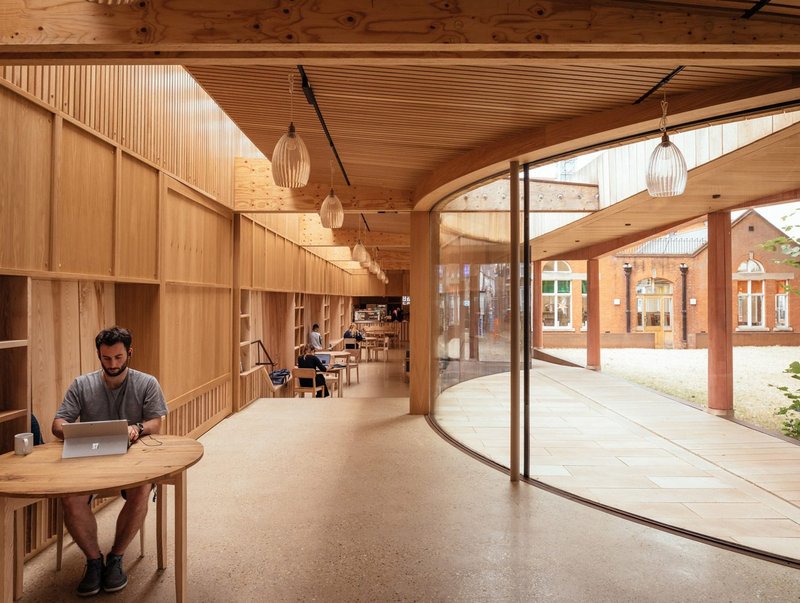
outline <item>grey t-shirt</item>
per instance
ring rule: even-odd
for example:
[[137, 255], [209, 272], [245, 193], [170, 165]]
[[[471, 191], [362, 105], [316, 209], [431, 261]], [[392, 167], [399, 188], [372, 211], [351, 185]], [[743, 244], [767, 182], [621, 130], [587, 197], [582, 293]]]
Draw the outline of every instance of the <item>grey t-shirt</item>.
[[79, 418], [83, 421], [96, 421], [126, 419], [129, 425], [167, 415], [166, 403], [158, 381], [151, 375], [129, 368], [126, 379], [119, 388], [113, 390], [108, 388], [105, 383], [102, 370], [82, 375], [75, 379], [69, 387], [55, 417], [74, 422]]

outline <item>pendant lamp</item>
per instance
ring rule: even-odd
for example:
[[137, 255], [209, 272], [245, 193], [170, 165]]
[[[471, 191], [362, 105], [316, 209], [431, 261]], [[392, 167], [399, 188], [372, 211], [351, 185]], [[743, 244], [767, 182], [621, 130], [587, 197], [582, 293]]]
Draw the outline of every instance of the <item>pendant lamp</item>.
[[685, 190], [687, 179], [687, 168], [685, 160], [681, 152], [675, 144], [670, 141], [666, 131], [667, 113], [667, 102], [665, 97], [661, 102], [662, 114], [660, 125], [662, 136], [661, 141], [651, 155], [646, 174], [646, 186], [649, 193], [652, 197], [669, 197], [681, 195]]
[[371, 263], [371, 258], [368, 252], [365, 249], [365, 254], [364, 258], [360, 261], [360, 265], [364, 268], [369, 268], [369, 267]]
[[272, 154], [272, 175], [274, 182], [277, 186], [289, 188], [302, 188], [308, 183], [310, 172], [310, 157], [306, 145], [297, 133], [293, 121], [293, 93], [294, 73], [289, 73], [290, 112], [290, 122], [288, 130], [277, 143]]
[[344, 220], [344, 212], [342, 204], [334, 192], [333, 185], [333, 160], [330, 161], [331, 179], [331, 186], [329, 195], [325, 199], [322, 204], [319, 214], [321, 221], [323, 227], [333, 229], [341, 228]]
[[354, 261], [360, 262], [365, 259], [367, 253], [365, 248], [359, 240], [358, 240], [352, 251], [352, 257]]

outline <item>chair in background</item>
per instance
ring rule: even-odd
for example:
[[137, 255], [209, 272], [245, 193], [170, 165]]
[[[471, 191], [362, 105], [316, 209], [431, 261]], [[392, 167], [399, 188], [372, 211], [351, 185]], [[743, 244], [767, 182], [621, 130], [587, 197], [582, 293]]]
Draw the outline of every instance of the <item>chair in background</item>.
[[348, 386], [350, 382], [350, 374], [351, 370], [355, 369], [358, 384], [360, 382], [359, 367], [361, 356], [361, 349], [348, 349], [349, 357], [347, 358]]
[[[312, 397], [316, 397], [319, 391], [320, 396], [324, 395], [324, 387], [322, 384], [318, 385], [316, 383], [316, 377], [317, 371], [313, 368], [300, 368], [296, 367], [292, 369], [292, 379], [294, 383], [294, 394], [300, 393], [301, 397], [305, 397], [305, 393], [311, 393]], [[310, 380], [312, 385], [308, 386], [304, 386], [300, 385], [300, 380], [303, 379]]]
[[352, 349], [356, 349], [360, 357], [361, 353], [361, 346], [358, 341], [354, 338], [343, 338], [342, 343], [343, 341], [343, 348], [346, 352]]
[[372, 348], [372, 352], [375, 359], [377, 361], [379, 355], [382, 354], [383, 356], [383, 361], [386, 362], [388, 358], [389, 344], [389, 338], [385, 336], [380, 340], [378, 341], [376, 346]]

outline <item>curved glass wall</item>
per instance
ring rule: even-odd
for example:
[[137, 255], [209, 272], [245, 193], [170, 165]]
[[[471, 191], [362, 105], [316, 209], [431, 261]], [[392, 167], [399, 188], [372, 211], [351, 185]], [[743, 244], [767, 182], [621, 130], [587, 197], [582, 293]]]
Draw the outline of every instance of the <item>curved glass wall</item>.
[[[511, 291], [509, 239], [508, 182], [507, 176], [463, 194], [434, 213], [433, 227], [438, 242], [434, 274], [438, 314], [433, 321], [436, 339], [435, 351], [438, 363], [433, 414], [444, 428], [465, 445], [504, 465], [509, 464], [509, 376], [511, 295], [520, 293]], [[472, 210], [476, 206], [487, 208], [481, 211]]]
[[[715, 302], [707, 292], [709, 230], [702, 219], [631, 243], [595, 260], [548, 258], [540, 264], [541, 280], [531, 297], [539, 302], [540, 341], [530, 368], [530, 431], [521, 438], [529, 437], [529, 463], [519, 459], [531, 477], [583, 497], [644, 517], [736, 543], [733, 533], [742, 528], [756, 548], [800, 559], [795, 543], [768, 541], [768, 528], [753, 521], [744, 527], [735, 517], [712, 521], [735, 491], [737, 499], [767, 514], [771, 503], [749, 497], [753, 482], [780, 503], [780, 486], [760, 479], [778, 468], [755, 475], [713, 453], [714, 444], [703, 447], [716, 425], [725, 430], [744, 429], [743, 442], [770, 437], [696, 410], [706, 404], [709, 316]], [[525, 289], [511, 290], [509, 183], [507, 174], [445, 201], [433, 213], [433, 274], [436, 312], [432, 320], [437, 365], [432, 413], [438, 424], [459, 442], [503, 466], [510, 467], [510, 382], [511, 300]], [[800, 207], [732, 213], [732, 298], [734, 335], [746, 336], [751, 345], [733, 337], [734, 407], [737, 417], [779, 433], [783, 419], [776, 411], [787, 403], [774, 383], [797, 387], [783, 371], [797, 359], [796, 329], [800, 326], [800, 303], [793, 283], [800, 282], [800, 265], [790, 268], [762, 244], [774, 237], [782, 215], [792, 215], [800, 228]], [[644, 187], [642, 164], [655, 140], [622, 146], [533, 170], [529, 187], [532, 212], [527, 217], [533, 250], [537, 237], [640, 192]], [[690, 169], [797, 124], [800, 116], [794, 113], [684, 132], [673, 139], [686, 150]], [[597, 273], [602, 371], [587, 371], [587, 333], [592, 315], [589, 280]], [[797, 448], [772, 438], [768, 446]], [[545, 362], [545, 356], [568, 363]]]

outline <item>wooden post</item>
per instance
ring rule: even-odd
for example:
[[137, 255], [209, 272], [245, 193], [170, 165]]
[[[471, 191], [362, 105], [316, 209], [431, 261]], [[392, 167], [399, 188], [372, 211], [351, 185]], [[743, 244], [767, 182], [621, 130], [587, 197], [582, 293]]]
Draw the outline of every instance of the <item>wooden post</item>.
[[532, 346], [534, 349], [543, 347], [542, 299], [542, 275], [543, 261], [533, 261], [532, 286]]
[[708, 410], [716, 414], [732, 414], [733, 408], [732, 349], [732, 274], [731, 251], [731, 219], [728, 211], [710, 213], [708, 217], [708, 393]]
[[473, 361], [478, 361], [480, 348], [479, 341], [479, 331], [480, 327], [479, 323], [481, 319], [480, 310], [480, 274], [481, 264], [477, 263], [470, 263], [469, 295], [470, 305], [469, 307], [470, 315], [469, 359]]
[[518, 481], [520, 473], [520, 293], [520, 245], [521, 241], [520, 224], [520, 192], [519, 181], [520, 165], [518, 161], [512, 161], [510, 167], [510, 263], [510, 348], [510, 478], [512, 482]]
[[587, 368], [598, 371], [601, 369], [600, 326], [600, 312], [599, 301], [600, 297], [599, 276], [599, 263], [598, 259], [594, 258], [587, 261], [587, 296], [588, 314], [587, 337]]
[[431, 317], [438, 315], [434, 307], [435, 301], [431, 285], [431, 243], [430, 239], [431, 215], [428, 211], [413, 211], [411, 215], [411, 247], [410, 280], [411, 301], [410, 340], [410, 414], [428, 414], [430, 409], [433, 373], [431, 369], [432, 361], [432, 328]]

